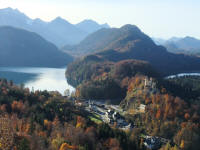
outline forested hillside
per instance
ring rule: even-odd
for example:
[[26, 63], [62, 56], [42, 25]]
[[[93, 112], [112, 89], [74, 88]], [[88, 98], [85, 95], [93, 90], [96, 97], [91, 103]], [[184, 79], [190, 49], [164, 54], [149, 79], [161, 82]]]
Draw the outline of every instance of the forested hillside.
[[16, 86], [10, 81], [0, 79], [0, 131], [1, 135], [0, 142], [0, 149], [5, 150], [9, 150], [13, 149], [18, 150], [63, 150], [68, 149], [78, 150], [111, 149], [115, 148], [117, 150], [123, 149], [130, 150], [136, 146], [135, 142], [131, 135], [120, 130], [111, 128], [106, 124], [97, 124], [91, 121], [88, 117], [90, 115], [94, 115], [85, 111], [82, 107], [78, 107], [73, 104], [72, 101], [67, 98], [62, 97], [59, 93], [55, 92], [39, 91], [31, 91], [26, 88]]
[[[121, 61], [117, 63], [106, 61], [104, 61], [97, 57], [93, 56], [88, 56], [82, 60], [77, 61], [72, 64], [69, 65], [66, 74], [67, 79], [70, 84], [77, 87], [77, 93], [80, 97], [88, 99], [92, 98], [97, 99], [122, 99], [125, 97], [128, 84], [130, 78], [136, 75], [145, 75], [154, 77], [158, 77], [159, 75], [147, 62], [135, 60], [127, 60]], [[95, 61], [98, 60], [97, 62]]]
[[47, 41], [40, 36], [35, 33], [24, 30], [6, 26], [2, 27], [0, 27], [0, 66], [6, 67], [10, 66], [12, 67], [16, 66], [20, 67], [24, 66], [33, 67], [63, 67], [67, 65], [68, 63], [72, 62], [73, 58], [69, 55], [63, 52], [59, 51], [57, 47], [53, 44]]
[[199, 70], [200, 66], [200, 57], [191, 56], [180, 54], [176, 54], [168, 52], [163, 46], [158, 46], [145, 34], [137, 27], [133, 25], [125, 25], [124, 27], [118, 28], [102, 29], [90, 35], [78, 45], [74, 46], [66, 47], [65, 51], [75, 56], [95, 55], [105, 60], [110, 61], [116, 62], [128, 59], [133, 59], [147, 61], [162, 75], [167, 76], [165, 75], [176, 74], [182, 72], [195, 71]]

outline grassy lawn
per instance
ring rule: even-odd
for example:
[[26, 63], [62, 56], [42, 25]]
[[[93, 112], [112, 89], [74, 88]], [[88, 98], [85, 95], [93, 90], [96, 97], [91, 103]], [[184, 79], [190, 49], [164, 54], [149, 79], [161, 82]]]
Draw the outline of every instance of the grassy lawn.
[[98, 124], [102, 123], [102, 120], [101, 120], [99, 115], [95, 114], [89, 116], [90, 120]]

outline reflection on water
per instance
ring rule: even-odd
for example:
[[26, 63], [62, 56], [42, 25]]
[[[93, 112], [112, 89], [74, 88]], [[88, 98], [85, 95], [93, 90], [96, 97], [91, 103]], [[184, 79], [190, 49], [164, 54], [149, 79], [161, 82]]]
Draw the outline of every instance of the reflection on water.
[[31, 67], [25, 68], [14, 68], [8, 67], [10, 68], [4, 67], [4, 68], [0, 68], [0, 78], [7, 78], [8, 80], [12, 80], [17, 84], [19, 84], [24, 83], [26, 88], [27, 87], [31, 89], [34, 88], [34, 90], [43, 90], [54, 91], [58, 91], [63, 94], [66, 89], [68, 89], [73, 92], [74, 88], [67, 83], [65, 76], [65, 68], [35, 68]]
[[0, 78], [7, 78], [5, 79], [14, 81], [14, 83], [19, 85], [19, 84], [28, 82], [29, 80], [34, 79], [37, 77], [37, 74], [26, 73], [16, 72], [5, 71], [1, 71], [1, 68], [0, 71]]

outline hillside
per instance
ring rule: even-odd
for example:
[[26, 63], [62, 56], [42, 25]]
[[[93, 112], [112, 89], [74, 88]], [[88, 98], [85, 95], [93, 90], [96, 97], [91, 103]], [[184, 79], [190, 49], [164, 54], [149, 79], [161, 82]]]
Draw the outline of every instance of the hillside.
[[58, 17], [53, 20], [49, 22], [46, 22], [38, 18], [36, 19], [32, 19], [27, 16], [18, 10], [16, 9], [8, 8], [4, 8], [6, 9], [0, 9], [0, 26], [11, 26], [27, 30], [33, 32], [35, 32], [47, 40], [53, 43], [60, 48], [61, 47], [67, 44], [70, 45], [77, 44], [82, 40], [90, 33], [104, 27], [103, 25], [95, 24], [95, 29], [91, 30], [90, 32], [88, 31], [91, 23], [76, 25], [70, 23], [64, 19], [60, 17]]
[[[199, 114], [199, 100], [187, 99], [190, 97], [188, 96], [181, 98], [178, 95], [179, 92], [184, 92], [189, 90], [186, 84], [182, 86], [182, 89], [176, 88], [178, 84], [172, 88], [175, 95], [173, 95], [166, 89], [162, 85], [160, 88], [160, 81], [154, 78], [150, 78], [143, 76], [135, 76], [129, 83], [126, 98], [120, 103], [121, 107], [125, 110], [131, 120], [132, 119], [140, 127], [142, 126], [145, 131], [151, 135], [155, 136], [159, 136], [167, 139], [171, 139], [169, 143], [165, 147], [160, 149], [174, 149], [169, 147], [171, 142], [180, 147], [188, 150], [193, 149], [198, 150], [194, 145], [198, 145], [198, 141], [200, 137], [198, 133], [199, 133], [199, 125], [198, 120], [200, 119]], [[167, 80], [162, 82], [168, 82]]]
[[195, 145], [199, 145], [200, 134], [199, 129], [200, 114], [199, 91], [199, 78], [196, 78], [176, 79], [165, 80], [161, 78], [147, 62], [135, 60], [125, 60], [118, 62], [110, 62], [105, 60], [98, 56], [90, 55], [69, 65], [68, 70], [66, 74], [71, 83], [77, 86], [75, 95], [77, 99], [96, 100], [106, 100], [114, 106], [113, 104], [120, 103], [120, 107], [124, 110], [120, 113], [128, 120], [134, 124], [134, 127], [131, 135], [136, 139], [145, 140], [145, 137], [150, 139], [155, 139], [161, 137], [164, 144], [161, 146], [157, 140], [158, 144], [151, 144], [163, 150], [168, 149], [176, 149], [183, 148], [187, 150], [199, 150]]
[[90, 54], [92, 54], [109, 61], [117, 62], [122, 60], [131, 59], [143, 60], [148, 62], [159, 72], [163, 75], [174, 74], [181, 72], [195, 71], [200, 69], [200, 60], [198, 57], [194, 57], [181, 54], [176, 54], [168, 52], [163, 46], [158, 46], [146, 35], [137, 27], [132, 25], [126, 25], [120, 28], [102, 29], [90, 35], [84, 40], [80, 44], [73, 47], [65, 47], [67, 52], [75, 56], [84, 56]]
[[66, 74], [67, 79], [69, 84], [73, 85], [73, 86], [77, 87], [76, 91], [76, 95], [79, 97], [86, 99], [103, 99], [120, 100], [124, 98], [126, 94], [127, 86], [128, 88], [128, 83], [131, 78], [136, 75], [145, 75], [155, 77], [159, 77], [159, 75], [147, 62], [135, 60], [126, 60], [115, 63], [113, 62], [105, 61], [100, 58], [98, 58], [94, 56], [88, 56], [81, 60], [77, 61], [72, 64], [69, 65]]
[[72, 57], [65, 53], [59, 51], [57, 47], [51, 43], [47, 41], [40, 36], [35, 33], [29, 32], [24, 30], [6, 26], [4, 27], [0, 27], [0, 67], [5, 66], [3, 67], [12, 66], [16, 66], [47, 67], [61, 67], [65, 66], [70, 62], [73, 60]]
[[[115, 128], [111, 128], [108, 124], [103, 123], [97, 124], [89, 119], [90, 117], [95, 118], [96, 116], [80, 107], [76, 106], [69, 98], [63, 97], [57, 92], [37, 91], [33, 92], [26, 88], [16, 86], [10, 81], [0, 79], [0, 130], [1, 136], [0, 140], [1, 144], [1, 149], [6, 150], [14, 150], [12, 149], [21, 150], [64, 150], [69, 149], [78, 150], [111, 149], [115, 148], [117, 150], [131, 150], [132, 148], [136, 149], [136, 143], [139, 142], [132, 139], [129, 134], [121, 130]], [[138, 147], [137, 150], [141, 150], [143, 149]]]
[[[130, 46], [134, 44], [134, 42], [137, 42], [137, 40], [151, 40], [149, 37], [142, 33], [138, 27], [130, 25], [126, 25], [120, 28], [113, 28], [101, 29], [93, 33], [88, 36], [82, 41], [79, 44], [72, 47], [63, 47], [63, 50], [68, 52], [76, 56], [84, 56], [89, 54], [98, 52], [104, 50], [111, 49], [115, 49], [120, 50], [129, 48], [126, 46]], [[147, 44], [151, 44], [150, 46], [154, 45], [153, 44], [151, 41]]]

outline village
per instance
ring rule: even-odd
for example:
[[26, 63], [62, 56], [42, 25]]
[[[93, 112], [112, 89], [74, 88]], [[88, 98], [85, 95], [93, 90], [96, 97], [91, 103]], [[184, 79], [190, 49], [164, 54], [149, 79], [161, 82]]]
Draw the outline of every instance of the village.
[[[137, 125], [127, 122], [123, 116], [124, 111], [121, 109], [119, 105], [117, 105], [105, 104], [104, 102], [100, 101], [91, 100], [85, 101], [75, 100], [75, 105], [80, 107], [84, 107], [86, 111], [87, 111], [93, 114], [98, 117], [101, 121], [106, 123], [113, 127], [123, 130], [127, 131], [128, 130], [132, 130]], [[165, 144], [170, 141], [168, 140], [160, 137], [145, 135], [141, 135], [141, 138], [145, 140], [144, 141], [143, 143], [146, 148], [151, 149], [157, 149], [163, 144]], [[140, 112], [144, 113], [145, 109], [145, 105], [141, 104], [138, 109], [138, 112]]]
[[88, 100], [87, 102], [86, 100], [84, 101], [76, 100], [75, 103], [75, 105], [84, 107], [86, 111], [87, 111], [95, 115], [96, 116], [98, 116], [101, 121], [106, 123], [110, 125], [110, 126], [114, 126], [115, 124], [115, 127], [121, 129], [126, 130], [130, 130], [132, 129], [134, 125], [125, 121], [125, 118], [121, 115], [123, 112], [123, 110], [117, 105], [115, 105], [107, 104], [102, 101]]
[[[102, 122], [109, 124], [112, 128], [113, 127], [123, 130], [132, 130], [133, 128], [137, 128], [137, 125], [134, 124], [126, 121], [124, 115], [126, 112], [118, 105], [109, 104], [104, 100], [79, 100], [74, 100], [74, 104], [79, 107], [83, 107], [85, 110], [94, 115]], [[151, 149], [157, 149], [163, 144], [165, 144], [170, 141], [169, 140], [159, 137], [146, 135], [142, 135], [141, 138], [145, 139], [143, 143], [146, 148]], [[153, 82], [152, 78], [145, 78], [143, 82], [144, 82], [144, 88], [150, 88], [151, 90], [151, 92], [155, 92], [156, 88], [156, 84], [157, 83]], [[135, 110], [136, 113], [145, 113], [146, 104], [140, 104]], [[96, 119], [92, 118], [90, 119], [92, 120], [98, 123], [98, 122]]]

